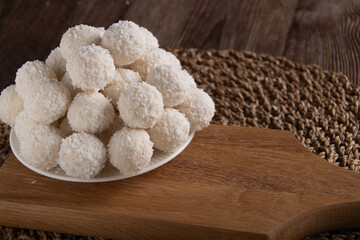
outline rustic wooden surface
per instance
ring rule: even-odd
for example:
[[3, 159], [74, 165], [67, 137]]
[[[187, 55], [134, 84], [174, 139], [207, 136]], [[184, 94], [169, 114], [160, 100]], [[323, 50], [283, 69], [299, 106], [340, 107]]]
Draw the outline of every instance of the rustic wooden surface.
[[[58, 45], [62, 34], [67, 28], [80, 23], [106, 27], [120, 19], [132, 20], [152, 31], [158, 38], [162, 47], [233, 48], [239, 50], [247, 50], [283, 56], [306, 63], [315, 63], [326, 69], [344, 72], [353, 83], [360, 83], [359, 63], [360, 59], [359, 36], [360, 0], [264, 0], [244, 1], [228, 0], [224, 1], [206, 0], [193, 1], [189, 0], [168, 1], [164, 0], [124, 0], [120, 1], [110, 0], [105, 1], [99, 0], [52, 0], [42, 1], [0, 0], [0, 90], [14, 82], [16, 70], [27, 60], [39, 59], [44, 60], [51, 50]], [[249, 173], [238, 180], [224, 176], [220, 178], [217, 174], [209, 183], [197, 183], [206, 187], [214, 182], [218, 184], [216, 189], [209, 188], [209, 192], [219, 191], [223, 193], [235, 190], [230, 187], [223, 190], [219, 186], [225, 181], [247, 184], [252, 188], [251, 182], [258, 176]], [[27, 191], [20, 191], [31, 185], [28, 179], [37, 179], [37, 175], [28, 176], [19, 171], [22, 181], [15, 186], [21, 186], [16, 195], [20, 199], [13, 205], [3, 195], [1, 208], [9, 210], [21, 203], [20, 195]], [[38, 229], [39, 219], [35, 219], [43, 208], [34, 202], [40, 199], [35, 197], [31, 211], [34, 217], [21, 226]], [[330, 207], [334, 218], [342, 220], [333, 226], [340, 229], [345, 220], [354, 218], [340, 218], [349, 208], [354, 214], [358, 214], [350, 204], [347, 209], [341, 206], [339, 211]], [[42, 223], [44, 229], [63, 231], [66, 219], [60, 218], [58, 226], [53, 227], [51, 223], [55, 218], [51, 215], [47, 215], [46, 221]], [[17, 221], [26, 209], [19, 208], [7, 217], [8, 226], [17, 226]], [[344, 186], [338, 184], [339, 194], [329, 193], [324, 195], [323, 203], [329, 204], [339, 202], [333, 198], [339, 196]], [[196, 231], [194, 226], [184, 226], [180, 227], [169, 222], [168, 229], [191, 229], [197, 234], [210, 229], [199, 227]], [[93, 232], [75, 226], [68, 231], [89, 235]], [[258, 184], [278, 194], [265, 180]], [[213, 234], [246, 234], [242, 232], [235, 232], [225, 230]], [[15, 171], [17, 162], [11, 158], [7, 165]], [[288, 225], [283, 225], [272, 232], [274, 234], [288, 228]], [[39, 202], [50, 204], [46, 198], [53, 195], [55, 190]], [[71, 185], [63, 188], [69, 190], [78, 189]], [[75, 216], [77, 212], [72, 210], [66, 213]], [[266, 176], [275, 184], [279, 180]], [[303, 209], [292, 210], [294, 214], [300, 213]], [[262, 237], [268, 228], [259, 227], [265, 231], [258, 236]], [[286, 181], [279, 185], [286, 190]], [[60, 208], [53, 211], [61, 213], [64, 209]], [[310, 211], [299, 216], [306, 218]], [[133, 226], [129, 226], [130, 230], [139, 231]], [[316, 216], [324, 217], [322, 210], [318, 210], [321, 214]], [[280, 216], [279, 221], [284, 220], [286, 216]], [[244, 166], [253, 159], [248, 158]], [[325, 184], [326, 179], [322, 179], [320, 183]], [[338, 180], [346, 186], [346, 181]], [[26, 199], [30, 199], [31, 195], [25, 195]], [[96, 224], [87, 226], [98, 228]], [[270, 202], [277, 201], [275, 196]], [[118, 227], [119, 235], [123, 234]], [[348, 170], [346, 174], [353, 176]], [[148, 224], [147, 219], [142, 226]], [[17, 192], [16, 187], [11, 193]], [[15, 179], [8, 174], [9, 179]], [[352, 199], [358, 196], [354, 193]], [[236, 196], [243, 196], [248, 194], [240, 194]], [[300, 217], [293, 220], [298, 222]], [[248, 201], [255, 201], [250, 197]], [[273, 212], [266, 212], [270, 216]], [[168, 223], [162, 222], [164, 227]], [[107, 230], [104, 226], [101, 231]], [[336, 171], [344, 171], [337, 168]], [[110, 220], [104, 217], [104, 221]], [[129, 223], [130, 219], [124, 219]], [[329, 226], [323, 226], [324, 230]]]
[[213, 0], [179, 0], [175, 1], [159, 0], [104, 0], [34, 0], [30, 1], [14, 0], [0, 0], [0, 90], [13, 82], [17, 68], [28, 60], [40, 59], [44, 60], [51, 50], [58, 45], [62, 34], [69, 27], [82, 23], [106, 27], [120, 19], [132, 20], [141, 25], [146, 27], [157, 36], [162, 47], [181, 47], [212, 48], [246, 50], [283, 56], [306, 63], [315, 63], [326, 69], [343, 72], [355, 83], [360, 83], [360, 73], [359, 69], [360, 59], [359, 25], [360, 21], [360, 0], [260, 0], [248, 1], [226, 0], [219, 1]]
[[291, 133], [286, 131], [213, 125], [197, 134], [182, 154], [164, 166], [146, 174], [125, 180], [98, 184], [74, 183], [55, 180], [36, 174], [20, 164], [12, 154], [0, 169], [0, 224], [11, 226], [113, 238], [136, 239], [284, 239], [297, 239], [312, 233], [329, 229], [329, 227], [359, 227], [360, 207], [358, 186], [360, 175], [330, 164], [311, 153], [297, 141]]

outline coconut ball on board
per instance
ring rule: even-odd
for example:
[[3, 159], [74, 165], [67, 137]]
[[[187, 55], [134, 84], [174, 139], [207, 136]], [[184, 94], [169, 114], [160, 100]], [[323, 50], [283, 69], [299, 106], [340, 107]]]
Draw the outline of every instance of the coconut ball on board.
[[28, 117], [28, 116], [25, 111], [22, 111], [15, 119], [15, 124], [14, 129], [16, 136], [20, 139], [23, 137], [28, 129], [35, 125], [36, 125], [40, 124]]
[[104, 168], [108, 155], [110, 163], [124, 175], [133, 175], [150, 165], [154, 147], [165, 152], [173, 152], [185, 143], [188, 139], [190, 131], [200, 130], [208, 125], [215, 112], [214, 103], [206, 93], [196, 88], [196, 84], [192, 76], [181, 68], [180, 61], [171, 53], [159, 48], [158, 40], [149, 30], [129, 21], [118, 21], [106, 30], [85, 25], [78, 25], [67, 30], [62, 37], [60, 46], [52, 50], [45, 62], [33, 61], [25, 63], [17, 72], [16, 85], [4, 90], [0, 97], [0, 118], [12, 125], [21, 145], [21, 153], [26, 161], [34, 167], [47, 171], [59, 164], [68, 176], [84, 179], [94, 178]]
[[145, 38], [147, 45], [147, 50], [151, 50], [159, 47], [158, 39], [147, 29], [143, 27], [140, 27], [141, 31], [145, 37]]
[[133, 84], [126, 88], [119, 98], [118, 103], [118, 107], [121, 117], [126, 124], [131, 127], [136, 128], [141, 128], [146, 129], [154, 126], [156, 122], [160, 119], [163, 112], [163, 108], [164, 106], [162, 96], [160, 92], [156, 88], [145, 82]]
[[15, 90], [15, 85], [10, 85], [1, 92], [0, 99], [0, 119], [4, 122], [12, 127], [15, 125], [15, 119], [23, 110], [23, 102], [21, 98], [18, 95]]
[[154, 127], [149, 129], [148, 132], [150, 136], [151, 141], [154, 143], [154, 147], [165, 152], [172, 152], [182, 145], [187, 141], [189, 134], [190, 128], [190, 124], [186, 117], [181, 113], [177, 110], [170, 108], [166, 108], [160, 120], [156, 123]]
[[132, 64], [128, 66], [128, 67], [136, 72], [138, 72], [143, 80], [146, 80], [147, 76], [153, 69], [155, 67], [158, 65], [164, 64], [177, 66], [177, 67], [181, 68], [181, 65], [179, 60], [171, 53], [164, 50], [160, 48], [156, 48], [149, 51], [146, 51], [142, 57]]
[[142, 81], [139, 74], [138, 73], [128, 69], [117, 68], [115, 72], [113, 80], [104, 88], [102, 92], [106, 97], [110, 99], [112, 104], [116, 107], [116, 104], [119, 98], [121, 93], [125, 90], [126, 87], [133, 83], [138, 83]]
[[158, 65], [153, 69], [147, 77], [146, 82], [152, 85], [158, 89], [162, 95], [165, 107], [172, 107], [178, 105], [183, 102], [190, 90], [191, 78], [187, 78], [181, 69], [176, 66], [172, 65]]
[[70, 125], [74, 131], [79, 132], [95, 133], [99, 133], [103, 131], [109, 127], [114, 120], [115, 112], [113, 107], [109, 100], [100, 93], [96, 92], [83, 92], [76, 95], [73, 100], [68, 109], [67, 116]]
[[70, 28], [64, 33], [61, 39], [60, 46], [61, 52], [63, 57], [68, 61], [73, 54], [81, 47], [93, 44], [100, 44], [105, 31], [104, 28], [98, 28], [82, 24]]
[[99, 46], [93, 44], [88, 46], [80, 47], [76, 53], [68, 60], [67, 65], [67, 70], [74, 86], [79, 88], [85, 91], [89, 90], [93, 90], [97, 91], [104, 88], [107, 84], [111, 82], [114, 76], [115, 72], [115, 68], [113, 59], [110, 54], [109, 51]]
[[124, 127], [124, 123], [120, 117], [118, 116], [116, 116], [114, 121], [110, 126], [109, 128], [99, 134], [99, 137], [101, 141], [105, 144], [109, 144], [108, 143], [110, 139], [114, 134], [114, 133], [118, 131]]
[[59, 153], [58, 163], [68, 176], [84, 179], [88, 179], [94, 177], [104, 168], [106, 160], [106, 149], [103, 143], [99, 139], [94, 136], [90, 134], [84, 133], [74, 133], [62, 141]]
[[61, 81], [68, 89], [70, 92], [71, 98], [73, 98], [76, 94], [81, 92], [82, 90], [79, 88], [77, 88], [73, 85], [72, 80], [70, 77], [69, 73], [67, 72], [66, 71], [61, 80]]
[[133, 174], [143, 169], [148, 166], [151, 160], [153, 153], [153, 145], [148, 134], [145, 130], [137, 129], [133, 129], [125, 127], [118, 131], [112, 136], [108, 145], [108, 151], [111, 164], [115, 167], [122, 173], [127, 175], [129, 174]]
[[25, 97], [24, 96], [24, 93], [28, 91], [28, 87], [36, 80], [42, 78], [52, 78], [56, 79], [57, 78], [55, 72], [48, 66], [43, 62], [41, 61], [36, 60], [34, 61], [29, 61], [25, 63], [22, 67], [17, 70], [15, 81], [16, 83], [16, 88], [15, 86], [16, 91], [21, 98]]
[[197, 131], [202, 129], [208, 126], [215, 113], [215, 106], [213, 101], [210, 96], [201, 89], [194, 89], [186, 98], [183, 103], [176, 107], [180, 112], [185, 114], [186, 118], [190, 121], [191, 131]]
[[60, 80], [63, 76], [66, 71], [66, 61], [63, 57], [61, 53], [61, 51], [59, 47], [58, 47], [51, 51], [49, 55], [45, 61], [46, 65], [50, 67], [55, 73], [58, 79]]
[[114, 59], [116, 66], [122, 66], [130, 64], [134, 62], [142, 56], [144, 52], [147, 48], [147, 40], [143, 32], [138, 25], [130, 21], [121, 21], [113, 24], [106, 30], [101, 43], [102, 46], [110, 51]]
[[35, 121], [44, 124], [49, 124], [57, 120], [65, 115], [68, 106], [70, 102], [70, 93], [68, 89], [60, 81], [59, 83], [56, 79], [42, 78], [34, 81], [28, 88], [28, 90], [25, 94], [23, 99], [24, 101], [24, 109], [29, 117]]
[[34, 125], [28, 129], [22, 138], [20, 138], [20, 146], [21, 154], [25, 161], [32, 166], [46, 171], [51, 169], [57, 166], [57, 162], [58, 154], [60, 147], [62, 137], [59, 130], [53, 126], [45, 125]]

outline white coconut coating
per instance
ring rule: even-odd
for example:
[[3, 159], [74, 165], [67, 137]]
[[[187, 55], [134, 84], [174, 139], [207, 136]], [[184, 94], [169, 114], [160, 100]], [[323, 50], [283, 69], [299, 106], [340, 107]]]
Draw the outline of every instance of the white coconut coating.
[[143, 27], [140, 27], [141, 31], [145, 37], [145, 38], [147, 45], [147, 50], [151, 50], [155, 48], [158, 48], [159, 46], [158, 39], [147, 29]]
[[126, 88], [119, 98], [118, 105], [119, 112], [121, 117], [126, 124], [131, 127], [136, 128], [142, 128], [144, 129], [153, 127], [156, 123], [161, 117], [163, 110], [164, 105], [161, 93], [154, 87], [149, 84], [143, 82], [141, 83], [133, 84]]
[[93, 44], [100, 44], [101, 41], [104, 34], [104, 28], [98, 28], [82, 24], [70, 28], [64, 33], [61, 39], [60, 46], [61, 52], [63, 57], [68, 61], [73, 54], [81, 47]]
[[183, 78], [184, 81], [188, 84], [191, 91], [194, 89], [198, 88], [197, 87], [196, 83], [194, 79], [186, 70], [182, 70]]
[[51, 51], [49, 55], [45, 61], [46, 65], [50, 67], [55, 73], [59, 81], [61, 79], [66, 71], [66, 61], [63, 57], [61, 53], [59, 46]]
[[118, 131], [124, 127], [124, 123], [120, 117], [118, 116], [116, 116], [114, 121], [110, 126], [109, 128], [99, 134], [99, 137], [102, 142], [107, 145], [108, 144], [110, 139], [114, 134], [114, 133]]
[[111, 82], [114, 76], [115, 72], [115, 67], [113, 59], [108, 50], [93, 44], [88, 46], [80, 47], [76, 53], [68, 60], [67, 65], [67, 70], [74, 86], [79, 88], [85, 91], [89, 90], [93, 90], [97, 91], [104, 88], [107, 84]]
[[70, 125], [74, 131], [80, 132], [95, 133], [99, 133], [107, 129], [114, 120], [115, 114], [114, 108], [108, 99], [100, 93], [96, 92], [83, 92], [76, 95], [73, 100], [68, 109], [67, 115]]
[[29, 118], [25, 111], [22, 111], [15, 119], [15, 124], [14, 129], [16, 136], [20, 139], [23, 137], [28, 129], [35, 125], [36, 125], [40, 124]]
[[10, 85], [1, 92], [0, 99], [0, 119], [4, 122], [12, 127], [15, 125], [15, 119], [23, 110], [23, 102], [21, 98], [18, 95], [15, 90], [15, 85]]
[[68, 72], [65, 72], [65, 73], [62, 78], [61, 81], [68, 89], [70, 92], [71, 98], [73, 98], [76, 94], [81, 92], [82, 91], [81, 89], [76, 87], [72, 84], [72, 80]]
[[96, 27], [100, 32], [101, 36], [103, 36], [105, 32], [105, 28], [103, 27]]
[[131, 69], [139, 73], [142, 79], [145, 80], [147, 79], [147, 75], [158, 65], [165, 64], [170, 65], [174, 65], [180, 68], [181, 68], [181, 65], [179, 60], [171, 53], [164, 50], [160, 48], [156, 48], [149, 51], [146, 51], [142, 57], [132, 64], [128, 66]]
[[166, 107], [172, 107], [178, 105], [183, 102], [185, 98], [188, 94], [190, 90], [191, 78], [187, 78], [185, 73], [181, 69], [176, 66], [172, 65], [158, 65], [151, 71], [146, 80], [146, 82], [154, 86], [159, 90], [163, 97], [164, 105]]
[[189, 120], [191, 128], [190, 131], [197, 131], [202, 129], [208, 126], [215, 113], [215, 106], [213, 101], [209, 95], [200, 89], [194, 89], [186, 98], [183, 103], [176, 107], [180, 112], [185, 114], [186, 118]]
[[32, 81], [42, 78], [57, 78], [55, 72], [48, 66], [43, 62], [41, 61], [36, 60], [34, 61], [29, 61], [25, 63], [22, 67], [17, 70], [15, 82], [16, 82], [16, 88], [15, 86], [16, 91], [21, 98], [23, 98], [25, 93], [30, 85], [34, 82]]
[[133, 129], [125, 127], [113, 135], [108, 145], [108, 151], [111, 164], [115, 167], [122, 173], [127, 175], [129, 174], [133, 174], [147, 167], [151, 160], [153, 153], [153, 145], [148, 134], [145, 130], [137, 129]]
[[43, 78], [34, 81], [31, 86], [28, 87], [28, 90], [24, 96], [24, 109], [30, 118], [37, 122], [44, 124], [49, 124], [55, 121], [64, 116], [69, 105], [70, 101], [70, 93], [66, 86], [60, 82], [55, 79]]
[[156, 123], [154, 127], [149, 129], [148, 132], [150, 136], [151, 141], [154, 143], [154, 147], [165, 152], [172, 152], [181, 146], [187, 141], [189, 134], [190, 128], [190, 124], [186, 117], [181, 113], [177, 110], [170, 108], [166, 108], [160, 120]]
[[84, 179], [88, 179], [94, 177], [104, 168], [106, 160], [106, 149], [103, 143], [99, 139], [94, 136], [90, 134], [84, 133], [74, 133], [62, 141], [59, 153], [58, 163], [68, 176]]
[[57, 166], [58, 153], [60, 148], [61, 140], [62, 138], [59, 130], [53, 126], [47, 125], [34, 125], [25, 132], [23, 137], [19, 139], [20, 141], [21, 154], [25, 161], [34, 167], [38, 168], [42, 170], [49, 170]]
[[119, 67], [130, 64], [134, 62], [142, 56], [145, 50], [147, 50], [147, 40], [143, 32], [138, 25], [130, 21], [119, 21], [118, 23], [114, 23], [106, 30], [101, 43], [102, 46], [110, 51], [114, 59], [115, 64]]
[[125, 90], [126, 87], [133, 83], [138, 83], [142, 81], [139, 74], [138, 73], [128, 69], [117, 68], [115, 72], [113, 80], [104, 88], [102, 92], [106, 97], [110, 99], [112, 104], [116, 107], [116, 104], [119, 98], [121, 93]]
[[66, 137], [72, 134], [73, 134], [73, 130], [70, 125], [67, 117], [63, 118], [59, 126], [59, 128], [63, 136], [67, 136]]

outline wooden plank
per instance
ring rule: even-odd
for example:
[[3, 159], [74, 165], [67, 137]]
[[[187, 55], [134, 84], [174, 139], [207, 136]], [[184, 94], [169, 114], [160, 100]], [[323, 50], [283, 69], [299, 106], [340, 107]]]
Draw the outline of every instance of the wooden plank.
[[309, 0], [299, 1], [296, 11], [294, 21], [292, 25], [286, 45], [284, 55], [292, 60], [307, 63], [313, 63], [319, 65], [325, 69], [341, 72], [348, 76], [351, 82], [360, 84], [360, 73], [359, 69], [360, 61], [360, 50], [358, 29], [360, 22], [360, 1], [356, 0], [336, 1], [338, 0], [321, 0], [317, 1]]
[[226, 49], [231, 48], [239, 50], [246, 50], [267, 53], [275, 55], [281, 55], [285, 46], [287, 35], [290, 28], [297, 0], [276, 0], [266, 1], [258, 0], [249, 2], [245, 1], [217, 1], [207, 0], [193, 1], [183, 0], [179, 1], [153, 0], [135, 0], [124, 16], [124, 18], [134, 21], [140, 25], [145, 26], [157, 36], [161, 46], [173, 48], [179, 47], [190, 48], [207, 48]]
[[[360, 175], [330, 164], [311, 153], [296, 140], [290, 132], [260, 129], [213, 125], [198, 133], [185, 151], [165, 166], [143, 175], [129, 179], [114, 182], [89, 184], [64, 182], [43, 177], [25, 168], [11, 155], [0, 170], [0, 224], [12, 226], [113, 238], [200, 239], [277, 239], [284, 234], [297, 237], [301, 236], [301, 229], [294, 229], [286, 225], [289, 221], [295, 223], [299, 215], [307, 234], [317, 230], [316, 226], [323, 228], [334, 222], [320, 216], [328, 216], [335, 220], [339, 211], [335, 211], [337, 204], [360, 201], [358, 186]], [[360, 211], [360, 204], [352, 206], [352, 215], [347, 219], [354, 219]], [[309, 225], [313, 216], [317, 216], [318, 224]], [[327, 207], [324, 213], [311, 212], [322, 207]]]
[[16, 71], [21, 65], [27, 61], [37, 59], [44, 61], [52, 49], [59, 45], [62, 34], [70, 27], [82, 23], [97, 26], [108, 26], [121, 18], [128, 7], [124, 1], [108, 0], [105, 5], [103, 0], [75, 1], [70, 0], [60, 1], [30, 1], [13, 0], [9, 1], [1, 1], [0, 4], [0, 68], [1, 75], [0, 88], [1, 90], [14, 82]]
[[[99, 0], [84, 1], [24, 1], [16, 0], [0, 2], [0, 27], [1, 31], [0, 40], [0, 69], [1, 73], [0, 90], [14, 81], [16, 71], [25, 61], [37, 59], [44, 60], [51, 50], [58, 45], [62, 34], [67, 28], [77, 24], [84, 23], [96, 26], [108, 26], [122, 18], [132, 20], [150, 29], [159, 39], [162, 47], [230, 48], [268, 53], [274, 55], [284, 55], [295, 61], [318, 64], [327, 69], [343, 72], [350, 77], [350, 81], [359, 83], [360, 79], [359, 67], [359, 47], [356, 38], [356, 29], [359, 23], [359, 1], [354, 0], [330, 2], [326, 0], [319, 1], [309, 0], [299, 2], [295, 19], [292, 23], [295, 10], [298, 0], [277, 0], [265, 1], [258, 0], [250, 2], [230, 0], [226, 1], [215, 1], [205, 0], [197, 1], [183, 0], [179, 1], [151, 0], [118, 1], [112, 0], [104, 2]], [[286, 42], [290, 27], [290, 36]]]

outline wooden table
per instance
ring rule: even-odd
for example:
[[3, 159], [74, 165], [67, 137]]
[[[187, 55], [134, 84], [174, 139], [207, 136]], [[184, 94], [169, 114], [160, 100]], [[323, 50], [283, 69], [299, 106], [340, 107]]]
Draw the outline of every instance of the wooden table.
[[360, 0], [256, 0], [252, 1], [222, 0], [178, 0], [174, 1], [160, 0], [128, 0], [124, 1], [108, 0], [61, 0], [51, 1], [35, 0], [29, 1], [13, 0], [9, 1], [0, 0], [0, 71], [1, 75], [0, 90], [14, 81], [16, 71], [25, 61], [39, 59], [44, 60], [52, 49], [59, 45], [61, 36], [66, 29], [77, 24], [83, 23], [96, 26], [103, 26], [107, 27], [120, 19], [126, 19], [134, 21], [152, 31], [159, 40], [161, 46], [170, 48], [181, 47], [212, 48], [246, 50], [288, 57], [292, 60], [307, 63], [315, 63], [326, 69], [338, 71], [345, 73], [353, 83], [360, 83], [360, 73], [359, 69], [360, 59], [359, 25], [360, 21]]
[[0, 0], [0, 90], [13, 83], [16, 71], [25, 61], [39, 59], [43, 61], [54, 47], [58, 46], [61, 36], [66, 29], [77, 24], [83, 23], [91, 25], [107, 27], [120, 19], [126, 19], [134, 21], [152, 31], [159, 40], [161, 47], [175, 48], [180, 47], [208, 48], [246, 50], [287, 57], [292, 60], [307, 63], [315, 63], [326, 69], [343, 72], [348, 76], [351, 82], [359, 84], [360, 80], [359, 64], [360, 60], [359, 33], [360, 11], [360, 0], [256, 0], [250, 1], [222, 0], [179, 0], [175, 1], [159, 0], [128, 0], [124, 1], [108, 0], [75, 0], [42, 1]]

